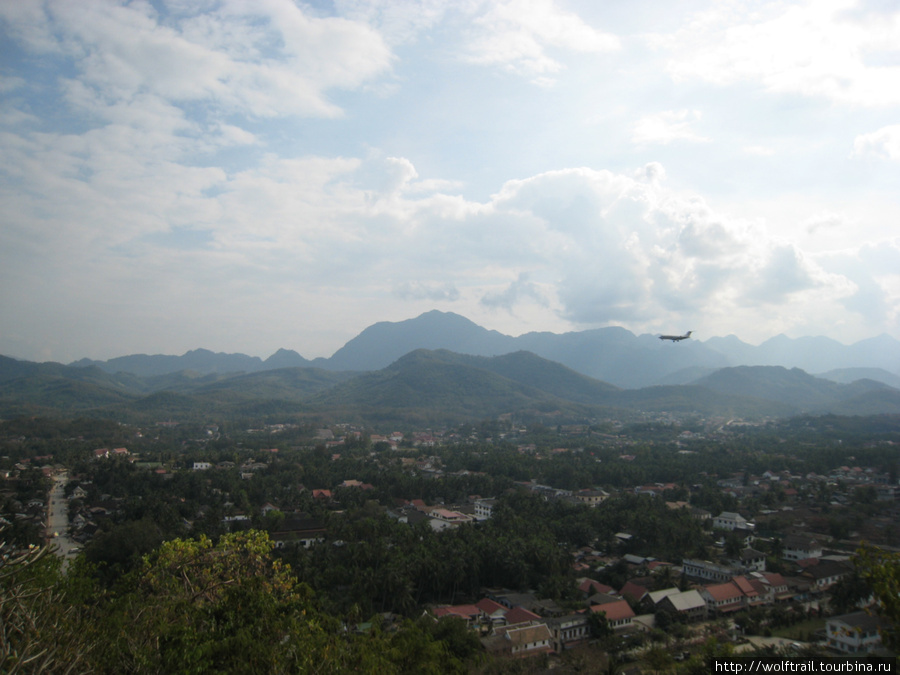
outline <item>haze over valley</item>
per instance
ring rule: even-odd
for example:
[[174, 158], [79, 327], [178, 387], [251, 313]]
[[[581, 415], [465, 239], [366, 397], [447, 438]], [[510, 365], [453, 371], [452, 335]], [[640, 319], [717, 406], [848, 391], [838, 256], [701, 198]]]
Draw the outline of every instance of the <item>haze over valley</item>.
[[740, 654], [804, 666], [824, 657], [900, 654], [900, 123], [900, 3], [889, 0], [631, 0], [0, 0], [0, 673], [170, 673], [578, 675], [582, 673], [700, 675]]
[[[536, 333], [513, 337], [483, 328], [457, 314], [432, 311], [406, 321], [374, 323], [327, 359], [308, 360], [292, 350], [281, 349], [267, 359], [198, 349], [180, 356], [133, 355], [96, 363], [85, 359], [69, 364], [36, 364], [4, 358], [0, 370], [0, 398], [8, 415], [60, 408], [67, 410], [150, 414], [195, 415], [204, 404], [238, 413], [242, 406], [267, 405], [298, 414], [345, 414], [349, 411], [370, 423], [386, 423], [424, 413], [435, 422], [473, 421], [505, 414], [550, 414], [577, 421], [647, 412], [747, 418], [782, 417], [804, 413], [879, 414], [900, 412], [900, 375], [893, 369], [900, 360], [900, 343], [886, 336], [847, 346], [825, 338], [789, 339], [782, 336], [753, 347], [732, 336], [673, 343], [615, 328], [560, 334]], [[164, 391], [181, 398], [159, 398]], [[184, 405], [185, 413], [178, 413], [178, 400]]]

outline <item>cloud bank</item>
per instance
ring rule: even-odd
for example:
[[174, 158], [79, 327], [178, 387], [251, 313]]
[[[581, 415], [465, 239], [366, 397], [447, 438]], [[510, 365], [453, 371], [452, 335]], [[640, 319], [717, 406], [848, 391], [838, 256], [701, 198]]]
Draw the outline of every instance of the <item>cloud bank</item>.
[[[508, 333], [620, 325], [636, 332], [736, 333], [748, 341], [782, 332], [828, 334], [848, 341], [900, 329], [900, 239], [891, 234], [900, 132], [891, 118], [897, 110], [898, 13], [851, 3], [711, 4], [676, 21], [668, 32], [636, 31], [611, 9], [541, 0], [393, 3], [386, 0], [347, 0], [314, 7], [283, 0], [161, 3], [47, 2], [0, 4], [1, 36], [9, 46], [6, 68], [0, 73], [0, 197], [4, 205], [0, 235], [0, 352], [36, 359], [110, 356], [141, 351], [179, 352], [200, 346], [265, 355], [284, 345], [310, 356], [327, 355], [374, 320], [400, 320], [438, 306]], [[765, 114], [783, 108], [785, 124], [765, 125]], [[730, 109], [721, 93], [728, 91], [738, 100]]]

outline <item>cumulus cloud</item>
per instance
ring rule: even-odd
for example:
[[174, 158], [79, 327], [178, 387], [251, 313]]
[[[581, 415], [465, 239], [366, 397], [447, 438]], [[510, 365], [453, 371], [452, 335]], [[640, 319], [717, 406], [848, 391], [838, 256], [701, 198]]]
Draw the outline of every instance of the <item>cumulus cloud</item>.
[[[139, 202], [133, 184], [121, 187], [135, 196], [122, 205], [100, 198], [100, 188], [81, 178], [70, 157], [56, 149], [60, 160], [39, 185], [79, 199], [78, 208], [94, 214], [88, 223], [70, 228], [64, 208], [49, 213], [37, 199], [3, 193], [18, 239], [7, 230], [4, 274], [27, 281], [65, 278], [86, 297], [101, 298], [127, 315], [147, 310], [149, 317], [133, 319], [168, 325], [158, 308], [184, 305], [177, 315], [213, 311], [226, 325], [234, 324], [232, 312], [261, 322], [274, 308], [266, 296], [312, 308], [338, 303], [350, 314], [391, 299], [421, 308], [423, 303], [445, 303], [459, 313], [545, 311], [581, 327], [617, 323], [638, 331], [654, 331], [690, 319], [693, 329], [714, 331], [715, 321], [754, 323], [768, 336], [841, 306], [875, 326], [895, 319], [897, 300], [888, 291], [896, 274], [892, 256], [873, 264], [876, 249], [865, 251], [865, 261], [811, 258], [797, 247], [768, 234], [762, 225], [716, 212], [699, 196], [668, 188], [659, 164], [626, 173], [581, 168], [553, 171], [506, 183], [490, 198], [481, 202], [426, 187], [409, 158], [266, 158], [256, 167], [230, 175], [217, 170], [194, 175], [185, 168], [175, 180], [167, 176], [174, 165], [148, 167], [145, 179], [158, 187]], [[375, 192], [370, 179], [383, 171], [384, 184]], [[48, 299], [64, 316], [68, 310]], [[181, 189], [166, 197], [177, 181]]]
[[[898, 299], [896, 245], [814, 256], [769, 232], [764, 223], [714, 208], [718, 196], [671, 187], [659, 162], [608, 170], [591, 154], [557, 154], [513, 172], [506, 163], [490, 170], [492, 183], [458, 182], [458, 167], [484, 157], [454, 137], [455, 169], [441, 169], [443, 148], [406, 131], [402, 105], [389, 110], [390, 119], [340, 120], [353, 96], [337, 97], [336, 89], [362, 90], [394, 73], [396, 45], [406, 48], [442, 20], [453, 37], [440, 55], [507, 70], [543, 84], [562, 74], [567, 56], [603, 54], [618, 47], [617, 40], [550, 0], [391, 3], [386, 0], [343, 0], [331, 11], [285, 0], [204, 3], [73, 3], [0, 3], [1, 27], [27, 65], [0, 82], [5, 98], [0, 109], [0, 199], [4, 205], [0, 267], [1, 306], [23, 345], [30, 335], [73, 335], [145, 341], [130, 350], [159, 350], [153, 339], [175, 333], [206, 347], [207, 326], [255, 339], [261, 324], [288, 335], [304, 322], [327, 325], [339, 317], [358, 317], [357, 331], [373, 320], [404, 318], [437, 303], [471, 316], [526, 317], [534, 328], [620, 324], [637, 331], [655, 331], [685, 322], [709, 333], [753, 327], [764, 337], [796, 327], [826, 326], [830, 317], [851, 312], [867, 330], [896, 328]], [[743, 14], [732, 37], [717, 6], [668, 42], [674, 74], [724, 83], [753, 78], [772, 90], [839, 96], [817, 79], [826, 71], [817, 51], [806, 66], [787, 57], [780, 75], [765, 64], [783, 57], [778, 41], [788, 26], [805, 25], [867, 51], [864, 59], [853, 51], [845, 87], [867, 104], [864, 75], [883, 99], [882, 68], [871, 61], [874, 47], [890, 51], [890, 42], [858, 33], [869, 17], [772, 5], [757, 15]], [[651, 114], [622, 112], [621, 139], [646, 147], [703, 140], [699, 102]], [[897, 158], [895, 126], [857, 137], [854, 155]], [[492, 149], [528, 143], [503, 119], [475, 134]], [[812, 235], [844, 223], [841, 205], [795, 218]], [[754, 66], [747, 50], [757, 37], [765, 59]], [[679, 168], [672, 183], [696, 181]]]
[[672, 35], [658, 36], [652, 42], [670, 51], [668, 70], [678, 81], [696, 78], [720, 85], [730, 85], [747, 80], [755, 82], [772, 92], [821, 97], [852, 105], [875, 106], [900, 104], [900, 91], [894, 84], [900, 76], [900, 22], [896, 5], [869, 12], [852, 0], [806, 1], [798, 3], [716, 4]]
[[831, 252], [820, 256], [819, 262], [822, 268], [835, 275], [839, 275], [852, 285], [849, 292], [840, 299], [844, 307], [869, 322], [874, 326], [894, 326], [900, 319], [900, 248], [900, 239], [894, 239], [876, 244], [868, 243], [854, 249]]
[[577, 169], [542, 174], [527, 180], [509, 182], [491, 203], [493, 209], [538, 224], [529, 234], [541, 261], [540, 274], [553, 275], [558, 313], [576, 324], [593, 325], [614, 322], [650, 330], [683, 316], [700, 321], [754, 311], [760, 306], [785, 307], [817, 300], [830, 308], [850, 294], [854, 285], [841, 275], [827, 272], [801, 250], [767, 233], [763, 225], [716, 213], [698, 196], [668, 189], [662, 181], [651, 182], [612, 172]]
[[138, 95], [182, 103], [214, 100], [219, 107], [263, 117], [290, 115], [335, 116], [342, 111], [325, 97], [328, 89], [357, 87], [389, 69], [393, 55], [378, 33], [368, 26], [337, 17], [314, 17], [289, 0], [273, 0], [249, 4], [232, 0], [221, 3], [211, 12], [199, 7], [160, 15], [147, 3], [121, 5], [95, 1], [75, 3], [51, 0], [41, 5], [32, 2], [28, 12], [15, 7], [20, 3], [4, 3], [0, 12], [11, 34], [34, 52], [72, 57], [77, 70], [77, 84], [90, 94], [84, 97], [74, 90], [69, 101], [101, 116], [110, 107], [126, 103]]
[[466, 58], [474, 63], [499, 66], [532, 79], [539, 84], [553, 83], [553, 74], [563, 69], [562, 63], [552, 56], [553, 50], [566, 50], [585, 54], [606, 52], [618, 49], [620, 45], [618, 37], [589, 26], [576, 14], [563, 10], [552, 0], [505, 0], [501, 2], [480, 3], [475, 13], [466, 49]]

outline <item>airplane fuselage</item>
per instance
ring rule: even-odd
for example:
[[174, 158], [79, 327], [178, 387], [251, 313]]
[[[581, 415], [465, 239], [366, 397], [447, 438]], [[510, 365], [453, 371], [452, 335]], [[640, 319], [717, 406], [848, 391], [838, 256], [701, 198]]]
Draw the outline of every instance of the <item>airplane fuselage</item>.
[[690, 338], [692, 331], [688, 331], [685, 335], [663, 335], [659, 336], [659, 340], [669, 340], [675, 342], [681, 341]]

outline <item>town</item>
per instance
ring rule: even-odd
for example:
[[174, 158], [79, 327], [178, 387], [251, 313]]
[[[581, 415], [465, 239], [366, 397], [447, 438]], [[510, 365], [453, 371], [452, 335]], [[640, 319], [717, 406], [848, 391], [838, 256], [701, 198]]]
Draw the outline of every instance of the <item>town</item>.
[[877, 595], [859, 562], [860, 550], [896, 551], [900, 545], [900, 491], [897, 460], [900, 426], [895, 419], [815, 417], [753, 423], [658, 416], [641, 421], [525, 426], [510, 417], [452, 428], [379, 432], [349, 423], [325, 424], [269, 423], [231, 430], [218, 423], [132, 426], [94, 421], [17, 420], [0, 426], [0, 515], [7, 549], [22, 550], [48, 542], [70, 569], [88, 565], [99, 588], [113, 590], [165, 541], [221, 538], [254, 531], [265, 532], [273, 555], [313, 591], [322, 611], [338, 619], [348, 635], [396, 631], [405, 619], [433, 624], [434, 635], [445, 637], [466, 669], [493, 668], [498, 672], [591, 671], [599, 663], [655, 671], [696, 668], [711, 656], [744, 653], [884, 654], [883, 621], [872, 611]]

